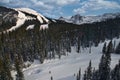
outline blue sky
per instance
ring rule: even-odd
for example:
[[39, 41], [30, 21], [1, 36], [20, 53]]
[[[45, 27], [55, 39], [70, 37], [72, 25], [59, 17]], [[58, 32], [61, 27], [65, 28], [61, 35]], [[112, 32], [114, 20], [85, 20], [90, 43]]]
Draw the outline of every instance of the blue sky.
[[120, 0], [0, 0], [0, 5], [9, 7], [14, 8], [26, 7], [29, 8], [33, 9], [41, 13], [46, 16], [53, 18], [59, 18], [61, 16], [65, 17], [69, 17], [76, 14], [85, 15], [100, 15], [106, 13], [111, 13], [120, 12]]

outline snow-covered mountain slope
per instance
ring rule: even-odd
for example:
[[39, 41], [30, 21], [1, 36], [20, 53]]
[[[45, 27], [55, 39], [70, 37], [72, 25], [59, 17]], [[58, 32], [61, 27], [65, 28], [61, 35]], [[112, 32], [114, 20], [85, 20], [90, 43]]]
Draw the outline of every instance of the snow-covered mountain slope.
[[[31, 23], [30, 25], [35, 25], [32, 21], [35, 20], [33, 21], [37, 21], [40, 26], [43, 24], [49, 24], [49, 20], [41, 14], [34, 10], [27, 8], [18, 8], [12, 9], [4, 7], [0, 7], [0, 10], [2, 10], [0, 13], [0, 18], [1, 16], [0, 21], [1, 25], [0, 23], [1, 26], [3, 22], [8, 23], [6, 22], [10, 22], [13, 26], [12, 26], [8, 28], [6, 28], [8, 29], [4, 31], [4, 32], [8, 31], [7, 32], [15, 30], [18, 28], [19, 28], [23, 25], [24, 25], [26, 21], [31, 21]], [[12, 18], [16, 20], [13, 21], [12, 19]], [[13, 22], [16, 24], [13, 25]]]
[[[44, 20], [46, 24], [49, 23], [49, 20], [39, 13], [38, 13], [35, 11], [31, 9], [27, 8], [18, 8], [14, 10], [18, 11], [18, 19], [16, 25], [17, 26], [14, 26], [7, 30], [7, 31], [11, 31], [16, 29], [17, 28], [18, 28], [25, 23], [26, 20], [32, 20], [37, 19], [42, 25], [44, 22]], [[24, 12], [30, 14], [37, 16], [35, 17], [37, 18], [34, 17], [25, 15]]]
[[21, 13], [23, 12], [18, 11], [18, 16], [17, 20], [16, 25], [11, 27], [11, 28], [6, 31], [8, 32], [14, 30], [18, 28], [22, 25], [23, 25], [27, 17], [26, 18], [25, 14]]
[[109, 19], [120, 18], [120, 13], [107, 13], [102, 15], [96, 16], [82, 16], [79, 14], [77, 14], [73, 16], [69, 19], [61, 17], [58, 19], [69, 23], [79, 24], [78, 25], [87, 23], [91, 23], [104, 21]]
[[41, 22], [39, 23], [43, 23], [44, 21], [48, 23], [49, 21], [49, 20], [45, 18], [42, 14], [39, 13], [34, 10], [27, 8], [16, 8], [15, 10], [21, 11], [31, 14], [36, 15], [38, 20]]
[[[94, 47], [90, 48], [92, 49], [91, 51], [93, 52], [89, 53], [89, 49], [87, 48], [83, 50], [81, 50], [81, 53], [76, 53], [75, 49], [76, 48], [72, 47], [72, 52], [67, 54], [69, 55], [67, 56], [62, 56], [62, 58], [61, 59], [57, 59], [47, 60], [42, 64], [38, 63], [40, 62], [35, 60], [34, 64], [33, 62], [32, 65], [28, 68], [24, 69], [23, 73], [24, 71], [25, 80], [50, 80], [51, 76], [53, 77], [53, 80], [76, 80], [76, 75], [80, 67], [81, 69], [82, 75], [83, 75], [85, 70], [88, 66], [90, 59], [92, 62], [92, 67], [95, 67], [97, 69], [99, 64], [102, 53], [101, 53], [104, 43], [100, 43], [98, 47]], [[111, 64], [111, 68], [112, 68], [117, 64], [119, 59], [120, 59], [120, 55], [114, 54], [111, 55], [112, 59]], [[114, 39], [116, 42], [117, 45], [120, 40], [120, 39]], [[110, 40], [106, 40], [107, 44], [109, 44], [107, 43], [111, 41]], [[74, 75], [75, 73], [75, 77]]]

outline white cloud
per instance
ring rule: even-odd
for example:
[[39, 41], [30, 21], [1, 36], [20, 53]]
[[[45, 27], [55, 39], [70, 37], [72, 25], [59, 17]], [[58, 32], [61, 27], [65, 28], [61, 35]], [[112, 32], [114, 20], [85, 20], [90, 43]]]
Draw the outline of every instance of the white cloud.
[[[63, 11], [61, 10], [63, 6], [64, 6], [77, 3], [81, 0], [32, 0], [30, 1], [34, 3], [36, 7], [41, 8], [43, 8], [43, 10], [42, 10], [44, 14], [45, 15], [50, 17], [58, 17], [58, 15], [65, 15], [61, 12]], [[47, 11], [46, 12], [46, 10], [47, 10]], [[55, 15], [56, 15], [57, 16], [55, 16]]]
[[9, 3], [11, 1], [9, 0], [1, 0], [0, 3]]
[[118, 4], [118, 3], [114, 1], [102, 0], [87, 0], [89, 1], [85, 1], [79, 5], [81, 5], [81, 8], [74, 9], [73, 11], [76, 13], [84, 13], [90, 10], [93, 11], [103, 9], [120, 9], [120, 4]]
[[71, 4], [77, 3], [81, 0], [38, 0], [36, 1], [41, 1], [46, 3], [49, 4], [54, 5], [52, 4], [59, 6], [63, 6]]
[[74, 12], [77, 13], [85, 13], [86, 11], [85, 10], [81, 8], [74, 9]]
[[62, 6], [72, 4], [77, 3], [81, 0], [51, 0], [58, 5]]
[[51, 5], [49, 5], [45, 3], [42, 1], [35, 0], [31, 0], [31, 2], [32, 2], [34, 7], [37, 7], [43, 9], [52, 10], [54, 7]]

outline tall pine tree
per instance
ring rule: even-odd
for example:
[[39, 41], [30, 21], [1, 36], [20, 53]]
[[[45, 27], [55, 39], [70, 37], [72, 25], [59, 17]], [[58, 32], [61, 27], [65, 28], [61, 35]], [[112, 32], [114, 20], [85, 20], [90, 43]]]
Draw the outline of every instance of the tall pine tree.
[[93, 72], [92, 71], [92, 66], [91, 61], [90, 59], [89, 66], [87, 67], [87, 71], [86, 69], [84, 76], [84, 80], [92, 80], [92, 76]]
[[111, 80], [120, 80], [120, 59], [119, 62], [111, 72]]
[[23, 76], [22, 68], [20, 67], [22, 67], [19, 60], [17, 56], [15, 58], [15, 67], [17, 72], [16, 76], [16, 80], [24, 80], [24, 74]]
[[120, 43], [119, 43], [116, 48], [115, 52], [116, 54], [120, 54]]

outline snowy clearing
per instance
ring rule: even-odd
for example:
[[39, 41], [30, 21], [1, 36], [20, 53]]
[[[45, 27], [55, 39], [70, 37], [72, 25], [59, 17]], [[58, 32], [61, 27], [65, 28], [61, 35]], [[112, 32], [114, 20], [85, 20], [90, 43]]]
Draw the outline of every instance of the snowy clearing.
[[48, 24], [44, 24], [40, 26], [40, 30], [43, 30], [48, 29]]
[[[100, 43], [98, 47], [92, 47], [92, 51], [93, 52], [89, 53], [89, 49], [85, 49], [80, 52], [82, 53], [76, 53], [75, 49], [76, 48], [72, 47], [72, 52], [67, 54], [69, 55], [67, 56], [62, 56], [62, 58], [60, 59], [44, 60], [46, 61], [42, 64], [39, 64], [39, 62], [35, 60], [35, 61], [29, 68], [25, 69], [24, 70], [25, 80], [50, 80], [51, 76], [53, 77], [53, 80], [76, 80], [76, 76], [73, 75], [76, 74], [78, 71], [80, 67], [82, 71], [82, 74], [84, 74], [84, 70], [86, 69], [88, 65], [90, 60], [92, 61], [92, 67], [98, 68], [98, 64], [99, 64], [102, 53], [101, 54], [102, 48], [104, 43]], [[112, 63], [111, 67], [113, 68], [120, 58], [120, 55], [112, 54], [111, 57], [112, 58], [111, 65]], [[117, 41], [116, 42], [120, 41], [120, 39], [113, 39]], [[109, 42], [108, 40], [107, 43]]]
[[35, 28], [34, 27], [34, 25], [30, 25], [25, 29], [28, 30]]

